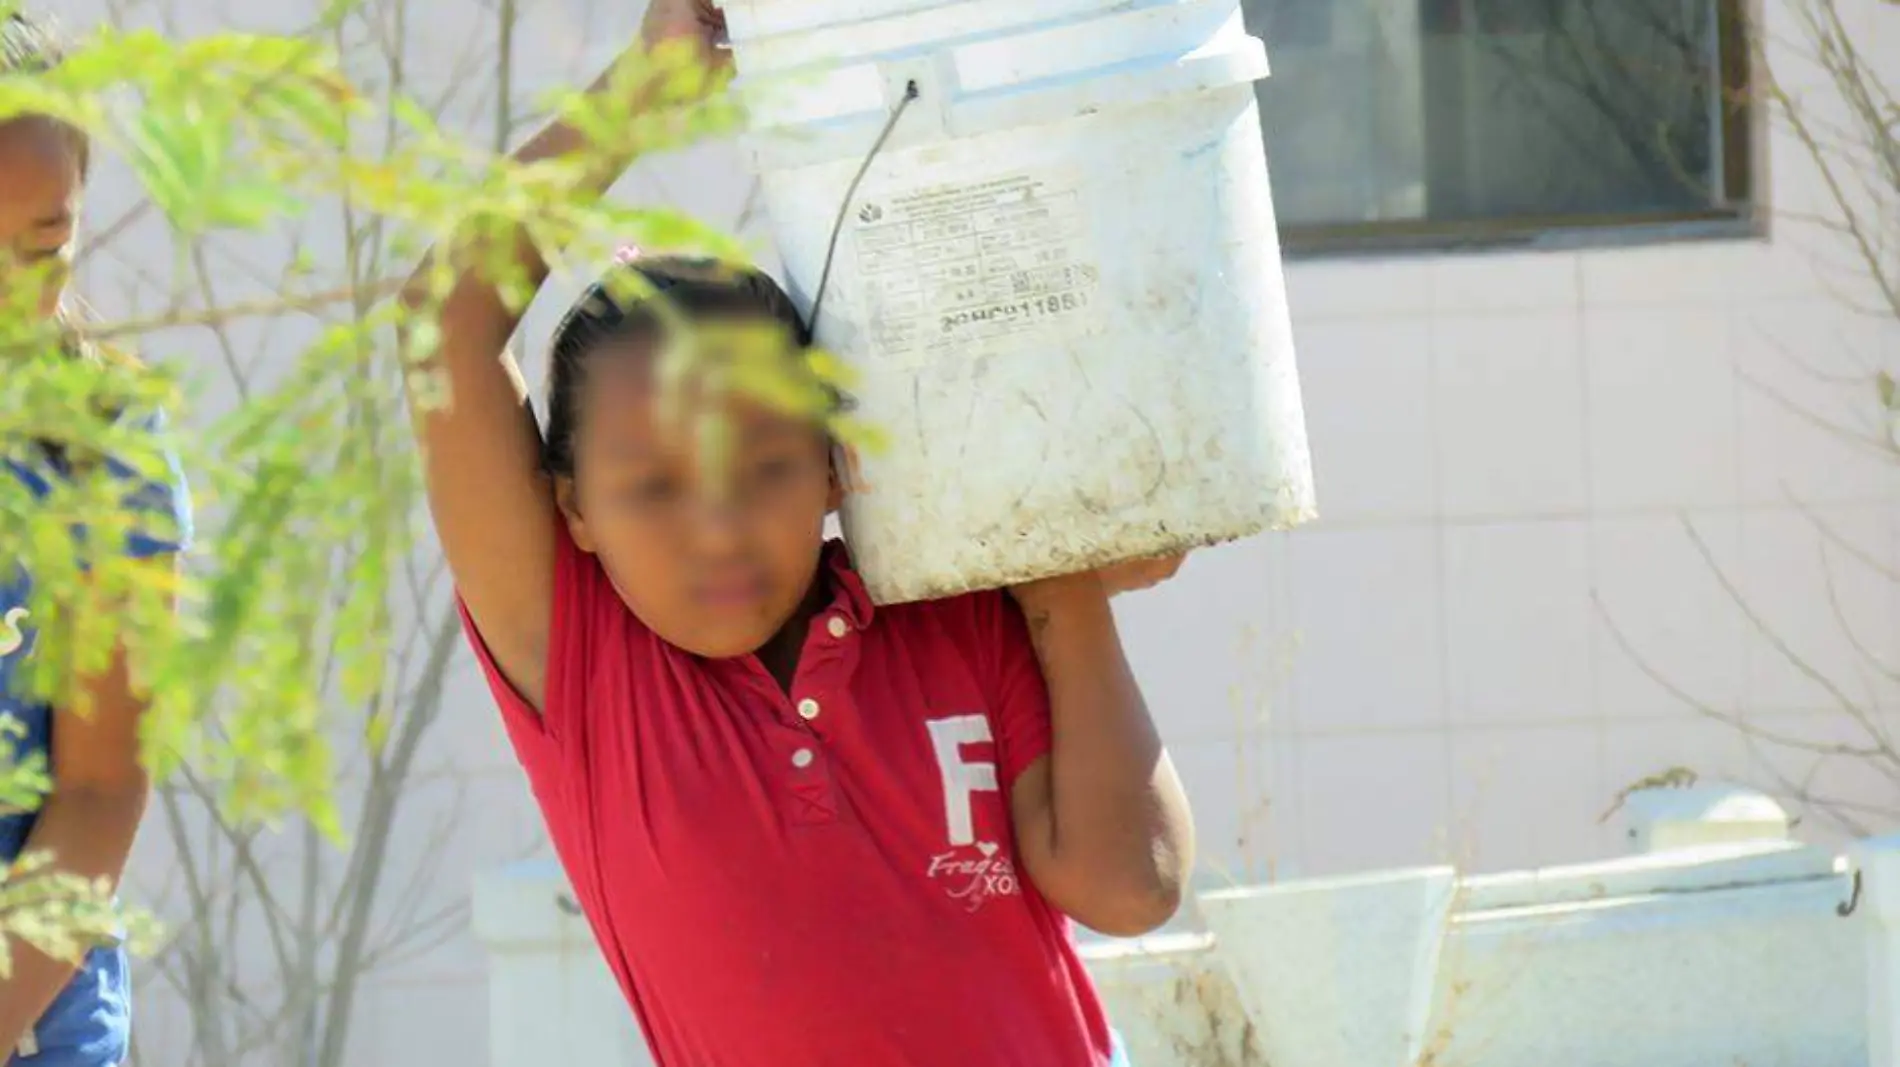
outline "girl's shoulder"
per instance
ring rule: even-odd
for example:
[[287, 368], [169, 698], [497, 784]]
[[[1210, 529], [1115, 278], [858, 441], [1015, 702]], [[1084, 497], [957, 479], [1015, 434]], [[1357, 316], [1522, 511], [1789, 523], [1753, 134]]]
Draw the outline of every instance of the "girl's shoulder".
[[1026, 639], [1026, 626], [1013, 598], [1005, 590], [979, 590], [940, 598], [878, 608], [878, 624], [891, 628], [909, 641], [938, 644], [975, 660], [984, 661], [1007, 654]]

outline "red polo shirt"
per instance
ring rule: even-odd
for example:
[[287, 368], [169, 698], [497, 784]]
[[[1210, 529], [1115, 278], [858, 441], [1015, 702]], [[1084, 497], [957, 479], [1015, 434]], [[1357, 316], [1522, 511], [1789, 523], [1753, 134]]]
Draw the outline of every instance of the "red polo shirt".
[[813, 623], [789, 697], [753, 658], [712, 662], [678, 650], [651, 633], [625, 607], [594, 557], [560, 533], [544, 714], [537, 714], [509, 686], [463, 616], [578, 901], [663, 1067], [1097, 1067], [1110, 1061], [1110, 1038], [1100, 1003], [1075, 951], [1068, 923], [1019, 872], [1006, 792], [1020, 772], [1050, 749], [1047, 692], [1021, 616], [1004, 593], [989, 593], [875, 610], [838, 545], [829, 546], [822, 574], [835, 596]]

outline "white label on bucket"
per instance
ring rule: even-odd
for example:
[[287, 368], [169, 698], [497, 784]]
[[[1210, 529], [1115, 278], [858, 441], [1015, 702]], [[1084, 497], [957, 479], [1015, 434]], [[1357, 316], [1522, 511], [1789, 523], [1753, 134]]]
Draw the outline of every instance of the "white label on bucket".
[[864, 199], [850, 221], [856, 281], [853, 305], [860, 311], [870, 356], [919, 365], [939, 356], [1007, 352], [1055, 329], [1067, 336], [1098, 332], [1102, 316], [1095, 306], [1100, 274], [1092, 257], [1079, 177], [1038, 172], [870, 195]]

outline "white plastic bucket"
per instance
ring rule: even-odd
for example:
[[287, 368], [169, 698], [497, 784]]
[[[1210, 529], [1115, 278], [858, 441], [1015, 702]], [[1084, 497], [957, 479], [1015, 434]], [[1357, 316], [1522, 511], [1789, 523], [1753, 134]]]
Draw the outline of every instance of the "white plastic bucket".
[[891, 448], [863, 459], [862, 488], [847, 501], [843, 525], [873, 598], [886, 604], [996, 587], [1249, 536], [1313, 517], [1313, 485], [1272, 205], [1252, 83], [1268, 73], [1264, 46], [1245, 32], [1235, 0], [724, 0], [767, 209], [792, 295], [810, 311], [849, 187], [910, 85], [916, 91], [846, 209], [816, 329], [819, 341], [860, 368], [859, 413], [889, 433]]

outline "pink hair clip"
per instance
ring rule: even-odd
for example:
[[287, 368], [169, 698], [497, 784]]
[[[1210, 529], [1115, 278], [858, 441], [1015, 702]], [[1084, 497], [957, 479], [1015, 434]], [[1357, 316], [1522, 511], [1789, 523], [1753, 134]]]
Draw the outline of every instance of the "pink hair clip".
[[642, 252], [636, 245], [623, 245], [615, 252], [615, 262], [620, 265], [629, 265], [641, 258]]

